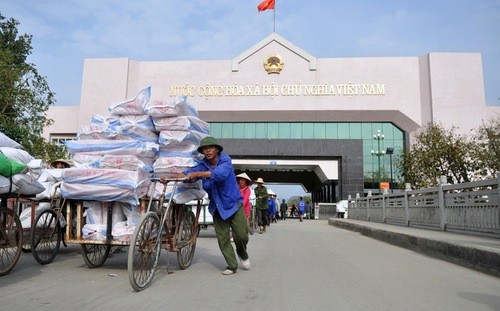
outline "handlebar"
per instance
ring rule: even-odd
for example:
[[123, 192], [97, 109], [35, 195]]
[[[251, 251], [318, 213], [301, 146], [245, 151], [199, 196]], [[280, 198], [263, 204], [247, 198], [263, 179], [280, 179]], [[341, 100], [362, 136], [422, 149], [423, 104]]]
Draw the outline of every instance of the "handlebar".
[[[183, 182], [187, 180], [187, 178], [185, 177], [181, 178], [166, 178], [165, 181], [166, 183], [174, 181]], [[161, 178], [156, 177], [152, 177], [151, 179], [150, 177], [151, 182], [161, 182]]]

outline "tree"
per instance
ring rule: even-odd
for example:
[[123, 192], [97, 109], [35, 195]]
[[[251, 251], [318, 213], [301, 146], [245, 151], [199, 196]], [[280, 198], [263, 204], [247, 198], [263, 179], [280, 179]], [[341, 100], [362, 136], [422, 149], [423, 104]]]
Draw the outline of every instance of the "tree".
[[425, 188], [436, 186], [440, 176], [446, 176], [448, 183], [458, 183], [471, 181], [474, 175], [474, 162], [471, 151], [475, 145], [464, 136], [455, 133], [455, 127], [448, 131], [440, 124], [430, 123], [425, 127], [416, 136], [414, 142], [409, 150], [404, 150], [399, 158], [396, 159], [396, 165], [401, 171], [406, 183], [410, 183], [414, 188]]
[[27, 62], [27, 58], [31, 53], [31, 45], [32, 35], [19, 35], [17, 28], [19, 22], [12, 18], [7, 20], [0, 13], [0, 82], [0, 127], [0, 131], [20, 143], [24, 149], [33, 156], [47, 160], [63, 155], [64, 153], [60, 148], [47, 142], [41, 135], [43, 129], [54, 122], [47, 118], [46, 112], [50, 106], [55, 103], [54, 94], [50, 89], [45, 78], [39, 74], [34, 64]]
[[476, 171], [478, 175], [489, 177], [494, 177], [500, 174], [500, 118], [492, 118], [480, 126], [475, 136], [476, 147], [473, 151], [474, 158], [476, 161]]

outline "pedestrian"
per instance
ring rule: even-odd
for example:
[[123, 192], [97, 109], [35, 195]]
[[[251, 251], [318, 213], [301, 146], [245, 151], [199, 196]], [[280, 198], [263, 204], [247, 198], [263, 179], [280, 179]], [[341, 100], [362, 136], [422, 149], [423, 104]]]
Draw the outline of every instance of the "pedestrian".
[[268, 199], [268, 213], [267, 211], [269, 223], [276, 222], [276, 216], [275, 218], [276, 210], [276, 206], [275, 202], [274, 195], [270, 195]]
[[209, 200], [209, 211], [213, 217], [215, 231], [219, 247], [226, 261], [227, 265], [226, 269], [221, 273], [224, 275], [231, 275], [237, 272], [238, 262], [230, 238], [230, 232], [232, 231], [236, 252], [241, 261], [242, 268], [245, 270], [250, 270], [250, 263], [247, 251], [248, 235], [248, 227], [243, 206], [243, 199], [239, 191], [232, 163], [232, 159], [227, 153], [223, 153], [223, 148], [214, 137], [209, 136], [202, 139], [198, 148], [198, 152], [203, 154], [204, 158], [199, 162], [197, 166], [190, 168], [174, 178], [180, 178], [184, 177], [189, 181], [201, 179], [205, 191], [207, 192]]
[[251, 189], [252, 181], [249, 176], [245, 173], [242, 173], [236, 176], [238, 183], [238, 187], [240, 191], [240, 193], [243, 199], [243, 205], [246, 218], [248, 220], [250, 216], [251, 210], [251, 205], [250, 201]]
[[274, 195], [275, 205], [275, 213], [274, 215], [277, 223], [278, 220], [280, 220], [280, 210], [279, 212], [280, 203], [278, 199], [276, 194]]
[[267, 221], [268, 199], [268, 193], [267, 188], [263, 185], [264, 183], [263, 179], [259, 177], [255, 182], [257, 185], [254, 190], [255, 195], [256, 199], [256, 204], [255, 208], [256, 208], [259, 230], [260, 235], [266, 231], [266, 226], [268, 225]]
[[295, 204], [292, 204], [292, 205], [291, 209], [290, 214], [293, 219], [296, 209], [296, 208]]
[[285, 199], [283, 199], [281, 205], [280, 203], [280, 208], [281, 220], [286, 220], [286, 214], [288, 207], [285, 201]]
[[305, 200], [304, 202], [303, 197], [300, 197], [300, 199], [298, 205], [298, 209], [299, 219], [301, 223], [303, 220], [303, 216], [305, 211], [306, 205]]

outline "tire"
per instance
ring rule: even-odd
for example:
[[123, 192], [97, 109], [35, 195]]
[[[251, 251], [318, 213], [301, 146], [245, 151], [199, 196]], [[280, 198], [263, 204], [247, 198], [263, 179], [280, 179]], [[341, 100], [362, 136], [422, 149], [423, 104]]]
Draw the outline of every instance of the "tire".
[[57, 213], [50, 209], [46, 209], [39, 214], [35, 219], [34, 224], [31, 230], [31, 248], [32, 254], [36, 261], [42, 265], [51, 263], [57, 255], [60, 248], [62, 233]]
[[196, 239], [199, 229], [194, 227], [195, 217], [194, 213], [191, 211], [187, 211], [184, 216], [180, 224], [178, 239], [176, 244], [178, 249], [177, 253], [177, 257], [179, 266], [182, 270], [187, 269], [191, 265], [195, 250], [196, 246]]
[[96, 268], [102, 266], [106, 260], [109, 254], [112, 245], [106, 244], [107, 245], [99, 244], [81, 244], [82, 257], [89, 268]]
[[21, 222], [18, 215], [9, 209], [2, 208], [0, 211], [0, 276], [3, 276], [7, 274], [14, 268], [18, 261], [22, 251], [23, 233]]
[[133, 235], [128, 252], [128, 271], [129, 281], [134, 290], [141, 291], [149, 287], [156, 271], [158, 264], [161, 248], [160, 220], [157, 214], [153, 212], [148, 212], [142, 216], [140, 223], [136, 228]]

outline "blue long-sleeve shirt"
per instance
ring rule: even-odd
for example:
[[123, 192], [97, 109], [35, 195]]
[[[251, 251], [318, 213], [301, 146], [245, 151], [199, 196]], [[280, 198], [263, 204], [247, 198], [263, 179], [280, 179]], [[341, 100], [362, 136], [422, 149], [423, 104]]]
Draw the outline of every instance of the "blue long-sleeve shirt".
[[184, 174], [186, 175], [192, 172], [211, 171], [211, 178], [202, 178], [203, 189], [207, 192], [210, 201], [209, 206], [209, 211], [213, 216], [216, 209], [217, 209], [222, 219], [224, 220], [230, 217], [237, 212], [240, 206], [238, 203], [243, 201], [237, 183], [232, 164], [232, 159], [227, 153], [220, 153], [215, 168], [212, 168], [209, 162], [204, 157], [198, 164], [198, 165], [185, 171]]

